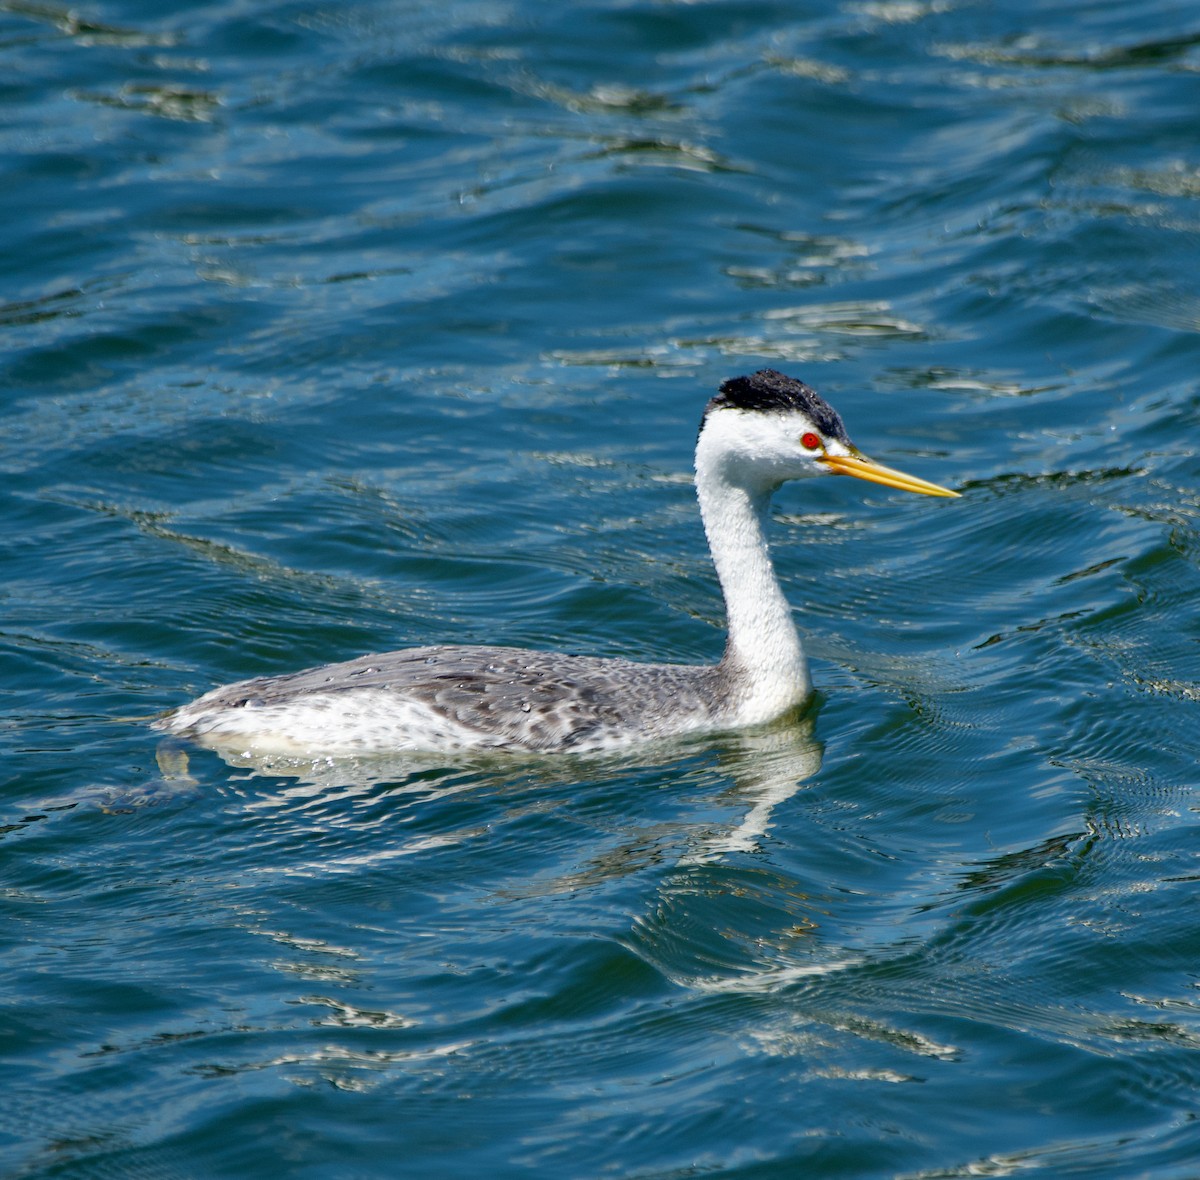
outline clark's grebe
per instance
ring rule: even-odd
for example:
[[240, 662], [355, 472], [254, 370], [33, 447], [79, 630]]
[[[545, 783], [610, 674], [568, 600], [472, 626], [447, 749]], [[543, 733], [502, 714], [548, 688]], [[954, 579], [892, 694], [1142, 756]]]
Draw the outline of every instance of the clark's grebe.
[[704, 411], [695, 453], [696, 490], [707, 537], [726, 604], [728, 636], [724, 657], [715, 665], [656, 664], [491, 646], [429, 646], [369, 656], [286, 675], [257, 678], [216, 689], [157, 721], [156, 727], [219, 749], [302, 756], [495, 749], [586, 752], [689, 733], [731, 730], [773, 721], [802, 703], [811, 691], [806, 658], [769, 555], [765, 532], [771, 495], [784, 481], [822, 474], [842, 474], [925, 495], [954, 497], [959, 493], [879, 465], [855, 449], [837, 412], [806, 384], [770, 369], [724, 381]]

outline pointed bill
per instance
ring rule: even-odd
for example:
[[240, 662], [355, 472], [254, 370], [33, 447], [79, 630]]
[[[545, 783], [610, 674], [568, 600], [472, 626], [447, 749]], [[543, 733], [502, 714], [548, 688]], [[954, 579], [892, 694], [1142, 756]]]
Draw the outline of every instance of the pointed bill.
[[823, 455], [819, 459], [832, 473], [846, 475], [913, 493], [944, 497], [959, 497], [959, 493], [900, 471], [886, 467], [856, 452], [848, 455]]

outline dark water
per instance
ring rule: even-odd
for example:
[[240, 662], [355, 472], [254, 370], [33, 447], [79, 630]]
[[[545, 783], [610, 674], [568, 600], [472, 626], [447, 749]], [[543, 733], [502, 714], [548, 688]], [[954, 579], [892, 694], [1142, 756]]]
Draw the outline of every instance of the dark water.
[[[80, 5], [0, 3], [2, 669], [0, 1162], [18, 1177], [1193, 1177], [1200, 1174], [1200, 870], [1194, 785], [1200, 737], [1200, 385], [1200, 14], [1188, 3], [731, 2], [179, 3], [100, 0]], [[937, 502], [834, 479], [787, 488], [777, 501], [776, 557], [811, 648], [820, 707], [784, 730], [607, 760], [327, 766], [306, 781], [229, 766], [211, 753], [161, 757], [144, 719], [217, 683], [429, 640], [488, 641], [660, 659], [716, 658], [723, 612], [689, 488], [690, 451], [702, 402], [722, 378], [769, 364], [803, 376], [833, 400], [868, 453], [965, 492]]]

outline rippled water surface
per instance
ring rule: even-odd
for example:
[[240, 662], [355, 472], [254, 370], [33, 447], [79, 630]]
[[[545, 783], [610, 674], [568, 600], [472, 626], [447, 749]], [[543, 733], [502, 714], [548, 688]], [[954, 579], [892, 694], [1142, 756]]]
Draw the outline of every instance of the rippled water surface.
[[[77, 6], [0, 2], [0, 367], [2, 778], [0, 782], [0, 1170], [15, 1177], [946, 1177], [1019, 1175], [1182, 1178], [1200, 1175], [1200, 935], [1195, 787], [1200, 734], [1200, 384], [1200, 15], [1186, 3], [645, 0], [174, 4], [95, 0]], [[960, 501], [922, 499], [842, 479], [788, 486], [776, 500], [775, 559], [810, 649], [820, 698], [806, 716], [766, 732], [606, 758], [333, 763], [296, 776], [159, 746], [147, 720], [215, 684], [428, 641], [493, 642], [656, 659], [716, 659], [724, 615], [690, 489], [691, 448], [702, 404], [722, 378], [767, 365], [801, 376], [831, 398], [868, 454], [963, 491]]]

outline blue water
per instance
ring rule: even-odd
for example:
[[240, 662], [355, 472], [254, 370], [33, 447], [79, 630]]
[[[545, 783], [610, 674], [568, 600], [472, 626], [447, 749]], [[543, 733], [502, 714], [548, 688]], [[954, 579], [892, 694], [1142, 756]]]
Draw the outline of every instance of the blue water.
[[[738, 2], [160, 3], [94, 0], [80, 5], [0, 3], [0, 504], [0, 965], [0, 1171], [15, 1177], [966, 1177], [1194, 1177], [1200, 1174], [1200, 870], [1195, 788], [1200, 737], [1200, 287], [1200, 14], [1178, 2]], [[841, 479], [788, 486], [777, 500], [773, 551], [811, 652], [818, 702], [783, 729], [600, 760], [332, 763], [298, 778], [159, 745], [147, 719], [219, 683], [426, 641], [495, 642], [656, 659], [716, 659], [724, 620], [690, 485], [691, 448], [702, 404], [721, 379], [769, 364], [802, 377], [832, 400], [867, 453], [965, 493], [931, 501]]]

